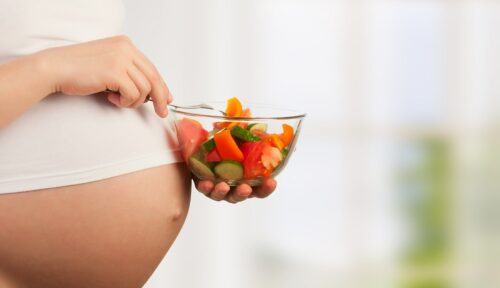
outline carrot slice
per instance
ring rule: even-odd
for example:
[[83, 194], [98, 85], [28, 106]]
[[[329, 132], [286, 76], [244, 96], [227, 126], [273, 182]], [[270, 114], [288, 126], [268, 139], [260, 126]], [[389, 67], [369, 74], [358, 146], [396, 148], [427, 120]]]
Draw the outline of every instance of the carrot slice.
[[280, 150], [282, 150], [285, 146], [283, 142], [277, 134], [271, 134], [267, 136], [266, 137], [264, 140], [271, 144], [273, 146], [279, 149]]
[[216, 146], [217, 151], [223, 160], [228, 160], [243, 161], [244, 157], [242, 152], [237, 145], [231, 134], [229, 130], [226, 129], [214, 135], [214, 139]]
[[241, 103], [235, 96], [227, 101], [226, 114], [231, 117], [239, 117], [242, 113], [243, 110], [242, 107]]
[[280, 136], [281, 141], [283, 142], [284, 146], [288, 146], [291, 142], [293, 139], [294, 134], [294, 130], [293, 127], [287, 124], [283, 124], [282, 126], [283, 128], [283, 132]]

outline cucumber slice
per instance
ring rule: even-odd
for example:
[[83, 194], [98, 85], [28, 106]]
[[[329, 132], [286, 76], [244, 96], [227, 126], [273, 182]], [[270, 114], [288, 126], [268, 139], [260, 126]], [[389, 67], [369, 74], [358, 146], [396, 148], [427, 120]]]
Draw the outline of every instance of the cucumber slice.
[[216, 165], [214, 169], [216, 175], [225, 180], [239, 180], [243, 178], [243, 167], [241, 163], [236, 161], [230, 160], [225, 160]]
[[248, 126], [248, 130], [251, 132], [255, 130], [259, 130], [262, 131], [267, 132], [268, 125], [265, 123], [253, 123]]
[[249, 142], [257, 142], [261, 140], [261, 139], [251, 132], [239, 126], [234, 126], [231, 130], [231, 134], [235, 137], [244, 141]]
[[211, 169], [204, 163], [195, 157], [189, 157], [189, 162], [192, 172], [201, 179], [211, 179], [215, 178], [215, 176]]
[[213, 138], [212, 138], [208, 140], [202, 144], [202, 146], [204, 150], [204, 151], [208, 152], [213, 150], [216, 146], [215, 142]]

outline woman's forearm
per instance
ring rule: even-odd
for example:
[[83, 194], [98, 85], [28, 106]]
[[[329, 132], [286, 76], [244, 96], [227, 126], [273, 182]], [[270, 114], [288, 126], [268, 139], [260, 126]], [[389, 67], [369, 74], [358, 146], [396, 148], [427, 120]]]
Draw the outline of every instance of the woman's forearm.
[[55, 88], [50, 76], [42, 55], [39, 52], [28, 56], [21, 57], [1, 65], [0, 66], [0, 130], [45, 97], [51, 93], [55, 92]]

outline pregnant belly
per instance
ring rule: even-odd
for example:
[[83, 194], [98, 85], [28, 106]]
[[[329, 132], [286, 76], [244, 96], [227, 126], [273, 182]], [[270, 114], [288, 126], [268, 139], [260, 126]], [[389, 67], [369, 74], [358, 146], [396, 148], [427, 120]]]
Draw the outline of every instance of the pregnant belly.
[[0, 283], [14, 283], [12, 287], [142, 287], [166, 253], [178, 234], [184, 222], [189, 205], [190, 193], [190, 179], [183, 163], [177, 163], [158, 167], [85, 184], [26, 192], [0, 195]]

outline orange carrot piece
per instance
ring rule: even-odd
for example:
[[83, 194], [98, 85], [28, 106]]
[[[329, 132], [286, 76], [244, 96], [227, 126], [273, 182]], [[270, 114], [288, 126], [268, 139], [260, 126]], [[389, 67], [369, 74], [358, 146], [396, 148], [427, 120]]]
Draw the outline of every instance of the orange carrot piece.
[[283, 142], [284, 146], [287, 146], [292, 142], [294, 134], [294, 130], [293, 127], [287, 124], [283, 124], [282, 126], [283, 128], [283, 132], [280, 136], [281, 141]]
[[227, 126], [227, 130], [228, 128], [229, 130], [235, 126], [236, 126], [240, 123], [238, 122], [232, 122]]
[[265, 142], [266, 141], [272, 145], [280, 150], [282, 150], [285, 146], [283, 142], [277, 134], [270, 134], [265, 138]]
[[243, 111], [241, 103], [235, 96], [227, 101], [226, 114], [231, 117], [240, 117]]
[[240, 162], [244, 160], [244, 156], [242, 152], [237, 145], [230, 132], [231, 131], [226, 129], [214, 135], [214, 139], [216, 146], [217, 151], [223, 160], [231, 160], [240, 161]]

